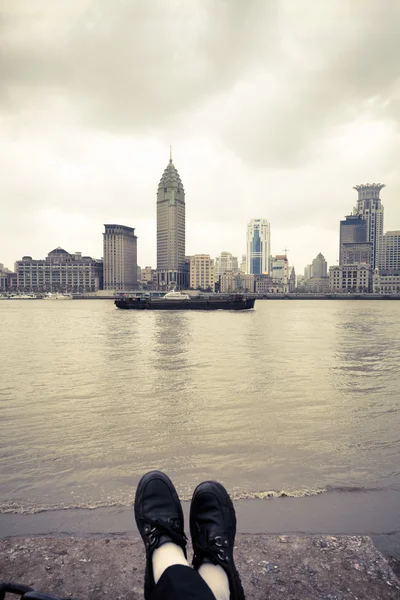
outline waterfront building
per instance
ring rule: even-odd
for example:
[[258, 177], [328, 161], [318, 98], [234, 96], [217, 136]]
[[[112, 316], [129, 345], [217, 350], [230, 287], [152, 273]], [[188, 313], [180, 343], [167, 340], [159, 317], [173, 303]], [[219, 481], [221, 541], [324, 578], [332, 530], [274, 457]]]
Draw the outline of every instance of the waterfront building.
[[265, 219], [252, 219], [247, 226], [247, 235], [246, 239], [247, 245], [247, 254], [246, 273], [257, 275], [270, 273], [270, 223]]
[[21, 260], [16, 262], [17, 287], [19, 291], [46, 292], [72, 292], [77, 293], [94, 292], [102, 289], [103, 281], [103, 261], [82, 255], [81, 251], [71, 254], [59, 247], [49, 253], [45, 259], [34, 259], [29, 256], [24, 256]]
[[123, 225], [113, 224], [104, 224], [105, 230], [103, 234], [104, 256], [104, 289], [121, 290], [128, 290], [137, 288], [137, 239], [134, 228]]
[[396, 273], [400, 275], [400, 230], [395, 231], [389, 231], [385, 233], [383, 237], [382, 252], [380, 258], [379, 268], [382, 272], [386, 272], [394, 274]]
[[188, 284], [188, 271], [185, 259], [185, 194], [183, 185], [177, 169], [173, 163], [171, 153], [169, 162], [160, 180], [157, 193], [157, 276], [160, 289], [179, 288], [185, 288]]
[[327, 267], [327, 262], [321, 252], [316, 257], [312, 262], [311, 267], [311, 278], [322, 278], [327, 277], [328, 268]]
[[329, 268], [329, 276], [330, 290], [333, 292], [350, 292], [355, 293], [368, 292], [372, 286], [372, 276], [370, 266], [365, 264], [356, 264], [352, 265], [344, 265], [334, 266]]
[[137, 280], [138, 282], [141, 281], [142, 277], [142, 270], [140, 266], [137, 266]]
[[321, 294], [325, 293], [329, 293], [330, 289], [330, 276], [324, 276], [322, 277], [312, 277], [304, 283], [303, 290], [307, 293], [317, 293]]
[[198, 254], [187, 257], [189, 261], [189, 270], [190, 288], [214, 291], [214, 262], [210, 257], [210, 255], [204, 254]]
[[284, 293], [288, 293], [289, 289], [289, 264], [288, 259], [286, 255], [276, 255], [271, 258], [271, 276], [274, 282], [280, 283], [282, 284]]
[[0, 263], [0, 293], [9, 292], [16, 288], [17, 282], [17, 277], [16, 273], [4, 267], [3, 263]]
[[239, 271], [238, 264], [238, 258], [233, 256], [230, 252], [224, 251], [219, 255], [221, 256], [215, 258], [215, 277], [217, 278], [224, 273], [235, 272]]
[[380, 271], [376, 269], [373, 275], [373, 290], [375, 293], [388, 294], [394, 294], [396, 295], [400, 294], [400, 274], [394, 274], [389, 271]]
[[379, 183], [369, 183], [353, 186], [358, 193], [358, 199], [356, 208], [354, 210], [354, 214], [362, 219], [366, 222], [366, 239], [361, 241], [371, 242], [371, 265], [372, 269], [377, 268], [380, 263], [380, 257], [383, 247], [383, 231], [384, 209], [381, 202], [380, 195], [380, 191], [386, 185]]
[[221, 293], [234, 292], [246, 292], [253, 293], [255, 289], [255, 279], [254, 275], [248, 274], [243, 274], [237, 271], [235, 272], [228, 272], [224, 273], [219, 276], [219, 290]]
[[141, 284], [146, 287], [150, 289], [151, 288], [157, 288], [157, 271], [150, 266], [145, 266], [147, 267], [142, 268], [141, 279]]
[[273, 280], [271, 276], [267, 275], [259, 275], [255, 277], [255, 292], [259, 294], [270, 294], [283, 293], [283, 285]]

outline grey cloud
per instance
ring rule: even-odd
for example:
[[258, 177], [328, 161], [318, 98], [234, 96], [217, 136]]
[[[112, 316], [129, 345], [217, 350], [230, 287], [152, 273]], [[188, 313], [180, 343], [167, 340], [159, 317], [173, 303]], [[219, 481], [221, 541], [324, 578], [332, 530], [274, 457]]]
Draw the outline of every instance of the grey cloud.
[[305, 42], [307, 60], [305, 64], [294, 60], [288, 68], [288, 61], [276, 64], [275, 89], [269, 92], [270, 73], [266, 72], [256, 83], [260, 93], [259, 103], [254, 104], [253, 98], [241, 98], [232, 115], [227, 115], [224, 133], [229, 143], [248, 161], [259, 164], [294, 165], [303, 163], [316, 158], [314, 145], [336, 125], [348, 121], [363, 112], [370, 112], [380, 118], [392, 120], [397, 125], [400, 116], [398, 97], [400, 89], [400, 68], [398, 58], [400, 51], [400, 39], [398, 32], [400, 21], [400, 4], [370, 1], [358, 4], [359, 9], [352, 14], [345, 14], [347, 3], [333, 3], [340, 8], [329, 20], [321, 21], [322, 32], [318, 32], [318, 22], [308, 29], [307, 19], [297, 26], [305, 29], [300, 40], [289, 14], [284, 36], [291, 38], [294, 48], [298, 44], [299, 55], [305, 48], [300, 44]]
[[[77, 109], [84, 124], [107, 129], [119, 128], [129, 130], [151, 129], [185, 109], [197, 106], [201, 100], [216, 91], [228, 88], [258, 55], [273, 46], [276, 16], [276, 0], [255, 0], [249, 4], [240, 0], [200, 1], [194, 2], [154, 0], [150, 2], [130, 2], [106, 0], [91, 0], [83, 10], [79, 9], [69, 19], [69, 26], [61, 26], [57, 19], [49, 20], [48, 28], [41, 37], [35, 33], [38, 20], [47, 18], [44, 6], [28, 19], [13, 15], [12, 6], [3, 33], [4, 48], [2, 81], [3, 95], [7, 100], [8, 109], [12, 110], [14, 104], [30, 105], [48, 100], [49, 91], [65, 96]], [[15, 35], [15, 29], [20, 30], [20, 35]]]

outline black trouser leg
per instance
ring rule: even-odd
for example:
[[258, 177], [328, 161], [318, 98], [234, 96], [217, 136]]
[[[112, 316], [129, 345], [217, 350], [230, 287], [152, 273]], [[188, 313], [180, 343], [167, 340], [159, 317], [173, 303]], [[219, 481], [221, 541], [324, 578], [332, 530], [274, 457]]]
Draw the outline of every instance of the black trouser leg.
[[151, 596], [151, 600], [216, 600], [211, 590], [202, 577], [193, 569], [183, 565], [173, 565], [166, 569], [160, 578]]

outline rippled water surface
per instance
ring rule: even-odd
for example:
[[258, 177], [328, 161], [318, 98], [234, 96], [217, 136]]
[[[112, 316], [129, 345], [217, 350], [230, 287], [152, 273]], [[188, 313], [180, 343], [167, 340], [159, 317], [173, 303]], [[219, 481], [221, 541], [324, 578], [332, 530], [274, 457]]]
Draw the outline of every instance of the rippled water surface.
[[89, 507], [131, 503], [138, 478], [147, 470], [158, 467], [171, 475], [183, 497], [188, 496], [193, 485], [206, 478], [219, 478], [236, 497], [262, 496], [269, 492], [293, 495], [312, 494], [332, 489], [400, 489], [400, 302], [348, 301], [258, 301], [254, 312], [152, 312], [118, 311], [111, 301], [40, 302], [0, 302], [0, 468], [0, 511], [32, 512], [53, 507]]

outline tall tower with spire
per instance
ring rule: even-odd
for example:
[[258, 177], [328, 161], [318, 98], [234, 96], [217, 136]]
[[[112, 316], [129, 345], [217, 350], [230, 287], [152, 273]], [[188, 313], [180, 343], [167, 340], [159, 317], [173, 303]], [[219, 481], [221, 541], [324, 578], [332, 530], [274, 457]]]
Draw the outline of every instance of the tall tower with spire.
[[381, 183], [368, 183], [354, 186], [354, 188], [358, 193], [358, 197], [357, 206], [354, 211], [354, 214], [362, 218], [366, 224], [366, 241], [370, 243], [372, 255], [371, 260], [371, 265], [372, 269], [378, 268], [380, 262], [380, 258], [382, 254], [383, 240], [383, 229], [384, 209], [381, 202], [380, 195], [380, 191], [385, 185]]
[[181, 179], [172, 159], [172, 150], [170, 147], [170, 160], [160, 180], [157, 193], [157, 274], [159, 289], [180, 288], [188, 287], [188, 272], [185, 260], [185, 193]]

